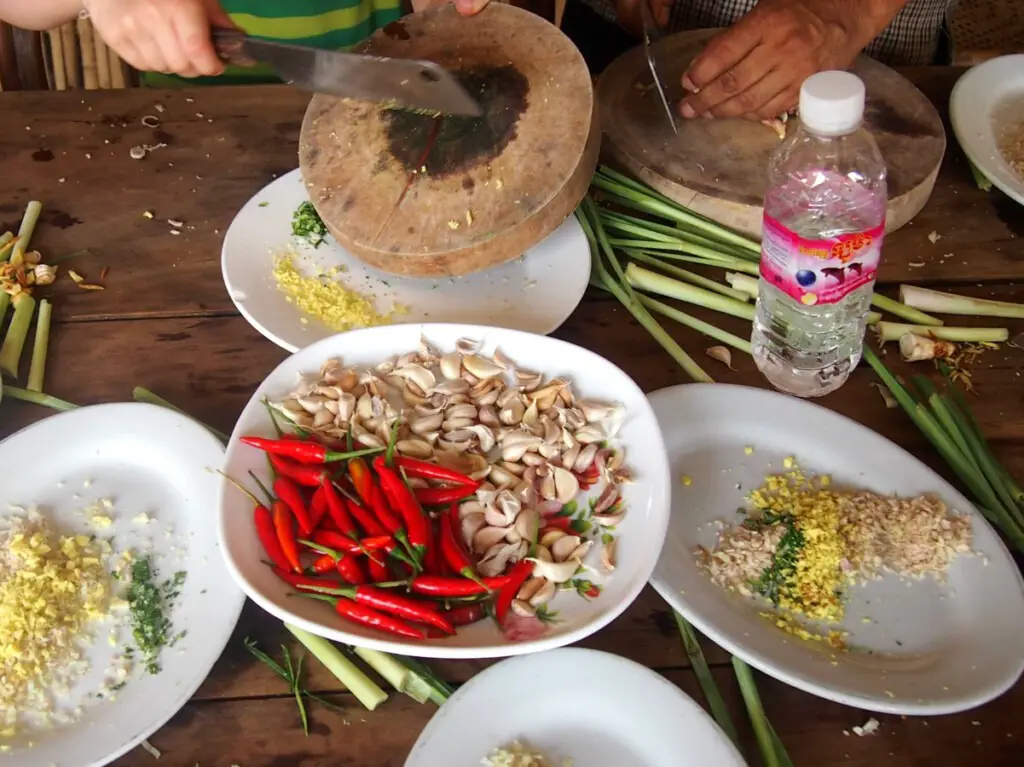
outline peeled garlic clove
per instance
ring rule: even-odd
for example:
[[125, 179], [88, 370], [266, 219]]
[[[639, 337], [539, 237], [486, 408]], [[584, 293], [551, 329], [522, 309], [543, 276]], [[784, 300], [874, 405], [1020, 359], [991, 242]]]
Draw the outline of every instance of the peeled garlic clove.
[[488, 550], [487, 555], [478, 563], [477, 568], [480, 574], [485, 577], [493, 577], [499, 575], [505, 570], [511, 559], [518, 552], [518, 544], [501, 543]]
[[472, 541], [472, 548], [474, 553], [481, 554], [487, 551], [493, 546], [504, 540], [507, 529], [503, 527], [491, 526], [486, 526], [474, 534]]
[[522, 422], [525, 411], [525, 407], [521, 401], [517, 400], [512, 400], [498, 412], [498, 417], [501, 423], [510, 426], [516, 426]]
[[533, 541], [536, 537], [539, 529], [540, 515], [535, 509], [524, 509], [515, 517], [514, 528], [517, 533], [524, 539]]
[[521, 370], [516, 370], [515, 375], [517, 384], [524, 392], [533, 392], [542, 383], [542, 375], [536, 372]]
[[513, 462], [520, 460], [525, 455], [527, 451], [534, 450], [541, 444], [541, 439], [525, 432], [517, 431], [508, 433], [504, 438], [501, 445], [502, 451], [502, 460]]
[[548, 562], [552, 562], [553, 558], [548, 548], [539, 544], [536, 548], [536, 559]]
[[504, 528], [511, 524], [511, 520], [507, 518], [503, 511], [493, 507], [489, 507], [483, 514], [488, 525]]
[[424, 440], [417, 439], [396, 440], [395, 449], [402, 455], [413, 458], [424, 459], [431, 457], [434, 451], [430, 444]]
[[575, 431], [573, 436], [579, 442], [583, 444], [600, 443], [606, 439], [605, 431], [599, 424], [589, 424]]
[[410, 428], [413, 433], [419, 435], [425, 435], [440, 429], [444, 419], [441, 413], [431, 415], [420, 418], [412, 422]]
[[555, 585], [552, 581], [545, 580], [543, 584], [533, 595], [528, 601], [533, 607], [538, 607], [546, 603], [552, 599], [557, 591]]
[[460, 522], [462, 535], [462, 539], [466, 542], [472, 542], [478, 532], [488, 526], [483, 513], [472, 513], [463, 517]]
[[608, 510], [613, 507], [618, 500], [620, 495], [620, 490], [618, 486], [613, 484], [608, 484], [604, 489], [594, 505], [592, 514], [603, 514]]
[[529, 558], [527, 561], [534, 563], [533, 575], [545, 578], [555, 584], [564, 583], [573, 577], [579, 567], [578, 563], [574, 561], [564, 562], [550, 562], [544, 561], [538, 558]]
[[536, 609], [530, 604], [519, 599], [512, 600], [511, 606], [512, 612], [522, 617], [533, 617], [536, 613]]
[[614, 538], [602, 547], [601, 561], [602, 567], [606, 572], [611, 572], [615, 570], [616, 566], [616, 560], [617, 538]]
[[461, 379], [454, 380], [446, 380], [441, 382], [434, 387], [433, 391], [435, 395], [439, 394], [448, 396], [469, 393], [470, 386], [467, 382]]
[[420, 391], [416, 393], [423, 393], [430, 392], [434, 387], [436, 383], [436, 379], [433, 373], [423, 366], [416, 364], [409, 364], [395, 370], [393, 374], [405, 379], [409, 383], [414, 384]]
[[522, 537], [515, 530], [510, 528], [506, 534], [505, 539], [508, 543], [513, 544], [519, 544], [524, 541], [522, 541]]
[[477, 378], [483, 380], [497, 377], [505, 373], [504, 368], [493, 361], [489, 359], [474, 354], [468, 356], [463, 359], [463, 367], [471, 374]]
[[489, 480], [499, 486], [515, 485], [519, 481], [518, 477], [501, 467], [496, 465], [492, 465], [489, 470], [488, 475]]
[[566, 560], [580, 544], [581, 540], [578, 536], [566, 534], [552, 543], [550, 547], [553, 558], [557, 563]]
[[477, 423], [467, 429], [474, 434], [479, 444], [481, 450], [488, 453], [495, 447], [496, 439], [492, 430], [487, 426], [480, 423]]
[[579, 491], [579, 483], [577, 478], [572, 472], [560, 467], [553, 468], [553, 475], [555, 487], [555, 499], [564, 504], [568, 503], [575, 498]]
[[726, 346], [714, 346], [706, 349], [706, 355], [725, 365], [731, 370], [735, 370], [731, 363], [731, 352]]
[[459, 379], [462, 371], [462, 355], [457, 352], [452, 352], [441, 356], [439, 363], [441, 373], [444, 379], [449, 380]]
[[537, 479], [537, 491], [542, 497], [548, 500], [556, 500], [556, 487], [553, 474], [549, 473]]
[[539, 542], [542, 546], [550, 549], [558, 540], [569, 535], [565, 532], [557, 528], [548, 531], [542, 536]]
[[621, 523], [625, 515], [625, 510], [621, 510], [612, 514], [593, 514], [591, 518], [595, 523], [602, 527], [615, 527]]
[[593, 546], [593, 541], [583, 541], [580, 545], [575, 548], [566, 559], [582, 562], [589, 553]]
[[471, 355], [476, 353], [480, 349], [482, 342], [466, 338], [462, 338], [456, 341], [456, 348], [458, 352], [464, 355]]
[[324, 407], [315, 414], [313, 418], [313, 428], [318, 429], [333, 423], [335, 418], [330, 409]]
[[460, 503], [459, 512], [460, 519], [471, 514], [478, 513], [483, 514], [485, 507], [484, 503], [479, 500], [479, 491], [477, 495], [477, 500], [467, 500]]
[[517, 599], [528, 601], [548, 582], [543, 579], [535, 576], [528, 579], [522, 586], [517, 594]]
[[609, 418], [617, 406], [605, 403], [586, 400], [581, 400], [576, 406], [582, 413], [587, 423], [597, 423]]
[[481, 424], [488, 427], [499, 427], [501, 424], [497, 411], [493, 405], [483, 405], [478, 410], [478, 417]]

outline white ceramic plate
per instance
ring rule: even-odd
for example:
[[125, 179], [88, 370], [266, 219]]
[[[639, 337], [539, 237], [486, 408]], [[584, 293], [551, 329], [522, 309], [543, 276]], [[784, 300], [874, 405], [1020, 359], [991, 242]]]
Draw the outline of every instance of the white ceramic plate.
[[950, 112], [952, 125], [959, 144], [971, 162], [998, 188], [1018, 202], [1024, 205], [1024, 180], [1012, 170], [999, 152], [992, 118], [994, 113], [1010, 100], [1021, 104], [1015, 111], [1017, 119], [1024, 119], [1024, 54], [1013, 54], [992, 59], [972, 68], [957, 81], [950, 98]]
[[[669, 480], [663, 443], [651, 407], [637, 385], [614, 365], [589, 351], [552, 338], [502, 329], [460, 325], [398, 325], [355, 331], [326, 339], [297, 353], [278, 366], [258, 388], [239, 418], [227, 450], [225, 473], [243, 480], [251, 470], [265, 482], [270, 478], [264, 454], [239, 442], [241, 435], [273, 435], [263, 398], [281, 398], [293, 390], [300, 374], [318, 371], [327, 358], [339, 357], [348, 365], [368, 367], [417, 349], [422, 335], [442, 351], [452, 351], [460, 337], [481, 340], [486, 355], [498, 348], [523, 368], [569, 379], [576, 397], [622, 403], [626, 418], [615, 444], [624, 447], [627, 464], [635, 471], [636, 481], [621, 488], [628, 513], [618, 528], [617, 569], [609, 579], [593, 574], [586, 576], [606, 587], [599, 597], [588, 602], [573, 592], [560, 593], [550, 604], [560, 617], [542, 638], [513, 642], [504, 637], [493, 621], [485, 620], [459, 630], [457, 636], [411, 643], [341, 621], [328, 604], [289, 595], [290, 589], [261, 562], [264, 556], [251, 521], [250, 502], [223, 479], [218, 507], [220, 533], [228, 566], [243, 589], [259, 605], [281, 619], [325, 637], [355, 645], [425, 657], [474, 658], [507, 656], [562, 646], [580, 640], [612, 621], [636, 598], [650, 576], [663, 542], [668, 518]], [[599, 568], [599, 545], [592, 550], [585, 563]]]
[[[116, 550], [129, 548], [148, 553], [161, 581], [184, 569], [187, 576], [170, 616], [174, 630], [188, 632], [176, 645], [161, 652], [162, 672], [150, 676], [139, 667], [113, 700], [94, 697], [117, 650], [108, 643], [109, 628], [99, 628], [88, 651], [91, 670], [62, 703], [83, 708], [83, 714], [77, 722], [32, 734], [33, 747], [26, 749], [22, 740], [14, 741], [12, 752], [0, 753], [0, 765], [24, 767], [104, 765], [128, 751], [170, 719], [195, 692], [222, 651], [236, 623], [244, 598], [223, 567], [212, 514], [218, 483], [215, 471], [223, 461], [223, 448], [216, 438], [189, 418], [157, 406], [135, 403], [99, 405], [54, 415], [15, 434], [0, 443], [0, 465], [7, 467], [0, 489], [0, 513], [6, 514], [9, 506], [39, 506], [57, 529], [114, 537]], [[112, 500], [112, 527], [96, 529], [80, 511], [103, 497]], [[143, 512], [153, 520], [145, 524], [132, 520]]]
[[245, 204], [228, 229], [222, 249], [222, 274], [228, 292], [240, 313], [265, 337], [291, 353], [336, 333], [314, 318], [307, 318], [278, 291], [272, 272], [274, 255], [293, 247], [299, 255], [295, 264], [312, 276], [319, 270], [342, 269], [337, 279], [366, 296], [375, 296], [378, 310], [383, 312], [400, 303], [409, 310], [392, 321], [406, 323], [447, 322], [505, 327], [544, 335], [555, 330], [568, 318], [583, 297], [590, 275], [590, 251], [584, 234], [576, 218], [571, 215], [554, 233], [519, 259], [467, 277], [431, 279], [393, 276], [362, 263], [330, 237], [317, 249], [298, 244], [290, 235], [293, 211], [307, 199], [298, 168], [269, 184]]
[[657, 673], [634, 662], [609, 653], [576, 648], [567, 648], [504, 661], [485, 670], [460, 688], [426, 725], [405, 763], [405, 767], [477, 767], [496, 747], [506, 747], [516, 740], [541, 752], [556, 767], [569, 758], [575, 767], [742, 767], [745, 763], [731, 742], [697, 703]]
[[[817, 405], [765, 390], [717, 384], [673, 387], [650, 396], [666, 441], [674, 479], [670, 532], [651, 583], [668, 602], [719, 645], [770, 675], [812, 694], [872, 711], [902, 714], [944, 714], [968, 709], [993, 699], [1013, 685], [1024, 668], [1024, 644], [1007, 638], [1024, 636], [1024, 586], [1019, 571], [994, 531], [955, 489], [913, 456], [865, 427]], [[817, 642], [798, 640], [758, 615], [760, 605], [719, 588], [698, 570], [693, 551], [699, 545], [712, 548], [718, 535], [717, 519], [735, 525], [746, 494], [760, 485], [767, 473], [780, 472], [787, 456], [793, 456], [806, 472], [831, 475], [835, 484], [909, 496], [932, 492], [943, 498], [950, 508], [973, 515], [974, 549], [982, 555], [956, 557], [944, 586], [931, 578], [912, 583], [892, 576], [850, 589], [843, 628], [850, 632], [848, 644], [860, 650], [833, 654]], [[677, 478], [690, 476], [688, 488]]]

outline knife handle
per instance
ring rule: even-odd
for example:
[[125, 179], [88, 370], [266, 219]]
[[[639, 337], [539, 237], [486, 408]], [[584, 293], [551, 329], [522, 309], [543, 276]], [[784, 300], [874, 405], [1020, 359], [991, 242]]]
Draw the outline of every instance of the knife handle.
[[214, 27], [212, 31], [212, 40], [218, 57], [227, 64], [247, 67], [256, 65], [257, 61], [246, 53], [245, 46], [248, 36], [236, 30]]

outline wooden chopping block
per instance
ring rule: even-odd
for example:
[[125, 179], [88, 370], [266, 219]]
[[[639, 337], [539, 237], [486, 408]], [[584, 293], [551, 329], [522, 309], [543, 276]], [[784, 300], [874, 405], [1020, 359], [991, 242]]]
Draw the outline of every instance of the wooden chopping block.
[[549, 235], [571, 214], [585, 194], [597, 163], [600, 135], [592, 83], [582, 56], [568, 38], [543, 18], [513, 6], [493, 4], [476, 16], [463, 19], [450, 5], [405, 17], [374, 34], [361, 50], [381, 56], [429, 59], [457, 72], [486, 110], [483, 118], [435, 117], [322, 95], [314, 96], [305, 114], [300, 136], [300, 167], [310, 198], [331, 234], [357, 257], [380, 270], [407, 276], [459, 276], [514, 260]]
[[[777, 133], [765, 125], [741, 120], [677, 118], [678, 136], [672, 134], [641, 47], [625, 52], [608, 67], [598, 81], [598, 99], [608, 159], [682, 205], [734, 229], [760, 238], [769, 157], [781, 142]], [[866, 84], [865, 125], [877, 141], [888, 168], [887, 232], [901, 228], [923, 208], [931, 193], [947, 143], [942, 122], [932, 103], [904, 77], [868, 57], [859, 56], [852, 69]], [[652, 46], [669, 102], [676, 105], [683, 97], [681, 75], [704, 46], [719, 30], [699, 30], [670, 35]], [[797, 122], [791, 119], [788, 127], [791, 131]]]

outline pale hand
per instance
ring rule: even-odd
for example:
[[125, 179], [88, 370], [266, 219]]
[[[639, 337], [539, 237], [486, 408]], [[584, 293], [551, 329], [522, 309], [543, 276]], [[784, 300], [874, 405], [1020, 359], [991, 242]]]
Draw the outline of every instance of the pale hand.
[[849, 0], [761, 0], [752, 10], [729, 29], [714, 38], [694, 60], [683, 78], [683, 87], [690, 93], [679, 106], [683, 117], [740, 117], [753, 120], [772, 119], [796, 107], [802, 82], [809, 76], [823, 70], [847, 68], [873, 36], [871, 25]]

